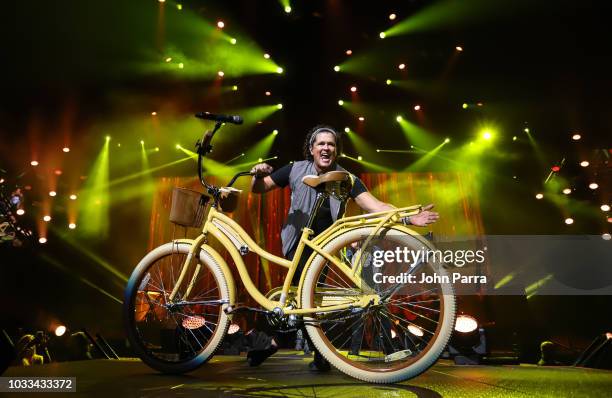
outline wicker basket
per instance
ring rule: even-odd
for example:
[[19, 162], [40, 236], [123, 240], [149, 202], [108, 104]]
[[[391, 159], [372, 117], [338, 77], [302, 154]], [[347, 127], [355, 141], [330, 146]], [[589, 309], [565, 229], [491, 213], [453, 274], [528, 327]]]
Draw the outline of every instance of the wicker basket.
[[173, 190], [171, 212], [169, 217], [171, 222], [181, 226], [197, 228], [201, 227], [204, 219], [206, 207], [209, 198], [199, 192], [184, 188], [175, 187]]

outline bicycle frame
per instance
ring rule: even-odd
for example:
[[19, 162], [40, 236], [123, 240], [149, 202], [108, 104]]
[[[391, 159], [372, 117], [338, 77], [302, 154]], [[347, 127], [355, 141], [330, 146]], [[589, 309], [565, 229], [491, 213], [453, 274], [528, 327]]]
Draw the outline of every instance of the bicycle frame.
[[[229, 253], [250, 296], [265, 310], [271, 311], [280, 309], [284, 315], [299, 315], [334, 311], [346, 309], [350, 307], [365, 307], [371, 304], [378, 304], [380, 297], [376, 294], [365, 294], [353, 299], [347, 299], [345, 303], [308, 309], [294, 308], [286, 303], [292, 280], [305, 247], [309, 247], [314, 251], [303, 268], [297, 292], [296, 302], [301, 304], [301, 293], [306, 271], [316, 255], [320, 255], [337, 266], [339, 270], [357, 286], [363, 286], [358, 268], [361, 261], [356, 261], [350, 266], [326, 252], [323, 248], [327, 242], [349, 229], [371, 226], [376, 228], [364, 244], [364, 247], [381, 228], [393, 227], [411, 235], [419, 237], [420, 235], [405, 226], [399, 221], [403, 218], [416, 214], [421, 211], [421, 204], [379, 212], [339, 219], [322, 233], [311, 239], [314, 230], [307, 228], [303, 229], [294, 257], [292, 261], [274, 255], [261, 248], [235, 221], [212, 206], [209, 211], [201, 234], [195, 239], [179, 239], [175, 243], [187, 243], [192, 246], [183, 265], [178, 279], [169, 299], [173, 300], [184, 280], [193, 261], [210, 235], [217, 239]], [[241, 256], [251, 250], [262, 258], [288, 269], [288, 273], [285, 277], [279, 301], [271, 300], [261, 293], [252, 280]], [[235, 283], [227, 266], [223, 261], [222, 266], [231, 296], [235, 291]], [[183, 297], [188, 297], [198, 275], [201, 265], [197, 262], [196, 269]], [[218, 260], [224, 260], [208, 245], [206, 249]]]

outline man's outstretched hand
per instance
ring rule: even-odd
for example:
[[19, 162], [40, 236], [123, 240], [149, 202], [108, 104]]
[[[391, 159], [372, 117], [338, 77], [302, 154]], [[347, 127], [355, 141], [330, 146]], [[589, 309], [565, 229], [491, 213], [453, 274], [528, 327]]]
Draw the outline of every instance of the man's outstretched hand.
[[423, 210], [418, 214], [409, 217], [410, 223], [416, 226], [426, 226], [430, 224], [435, 223], [439, 218], [439, 214], [433, 211], [429, 211], [434, 207], [433, 203], [423, 207]]
[[260, 163], [253, 166], [254, 167], [250, 171], [252, 175], [256, 176], [261, 177], [271, 174], [274, 170], [273, 167], [265, 163]]

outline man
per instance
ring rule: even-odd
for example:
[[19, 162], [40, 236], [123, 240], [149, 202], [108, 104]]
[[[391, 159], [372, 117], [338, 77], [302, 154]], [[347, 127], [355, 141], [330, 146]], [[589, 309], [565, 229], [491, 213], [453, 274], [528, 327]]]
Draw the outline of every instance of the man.
[[[302, 178], [307, 175], [317, 175], [336, 170], [345, 170], [337, 164], [336, 160], [342, 149], [341, 135], [329, 126], [321, 125], [313, 128], [306, 137], [304, 145], [304, 154], [306, 160], [295, 162], [287, 165], [275, 171], [270, 165], [263, 163], [255, 165], [251, 171], [254, 175], [251, 186], [251, 191], [255, 193], [263, 193], [289, 185], [291, 190], [291, 203], [286, 222], [281, 232], [282, 248], [285, 258], [292, 259], [297, 248], [302, 229], [306, 226], [310, 212], [316, 200], [316, 191], [302, 182]], [[344, 204], [331, 196], [323, 204], [319, 210], [312, 227], [315, 236], [331, 226], [344, 212]], [[359, 178], [355, 177], [355, 182], [350, 196], [362, 210], [368, 213], [378, 212], [393, 209], [392, 205], [380, 201], [370, 194]], [[418, 214], [410, 217], [409, 222], [417, 226], [424, 226], [436, 222], [439, 217], [438, 213], [429, 210], [434, 206], [428, 205]], [[297, 284], [306, 261], [312, 252], [311, 248], [305, 248], [292, 283]], [[314, 367], [320, 370], [329, 370], [329, 364], [315, 351]], [[268, 356], [276, 350], [276, 345], [273, 339], [270, 348], [260, 355], [253, 353], [258, 359], [250, 363], [260, 363]]]

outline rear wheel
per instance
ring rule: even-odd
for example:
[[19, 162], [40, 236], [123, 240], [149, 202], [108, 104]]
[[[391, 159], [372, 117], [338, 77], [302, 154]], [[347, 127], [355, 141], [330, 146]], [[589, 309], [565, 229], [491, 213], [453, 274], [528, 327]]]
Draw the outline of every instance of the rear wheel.
[[[333, 239], [324, 246], [325, 250], [340, 259], [349, 266], [360, 259], [361, 269], [357, 271], [361, 276], [363, 282], [358, 284], [352, 281], [335, 265], [320, 256], [316, 256], [306, 271], [302, 292], [302, 308], [313, 308], [346, 303], [366, 294], [376, 294], [380, 299], [379, 304], [372, 304], [364, 309], [356, 308], [326, 313], [320, 312], [304, 319], [308, 333], [317, 349], [333, 366], [348, 375], [364, 381], [378, 383], [390, 383], [402, 381], [414, 377], [428, 369], [438, 358], [447, 344], [453, 330], [455, 315], [455, 298], [451, 284], [438, 282], [419, 282], [435, 275], [442, 277], [448, 274], [441, 263], [421, 261], [413, 267], [402, 261], [386, 261], [382, 267], [379, 261], [371, 261], [375, 258], [374, 251], [394, 251], [399, 247], [402, 253], [404, 246], [408, 250], [434, 250], [433, 246], [419, 235], [414, 236], [398, 229], [383, 230], [367, 247], [361, 247], [374, 228], [364, 227], [351, 230]], [[411, 282], [393, 277], [404, 275], [414, 275]]]
[[[230, 320], [223, 310], [229, 305], [229, 290], [221, 269], [210, 254], [201, 249], [198, 264], [199, 271], [195, 277], [196, 264], [192, 265], [178, 293], [172, 302], [169, 298], [191, 246], [186, 243], [168, 243], [155, 249], [144, 257], [133, 272], [129, 280], [125, 295], [124, 308], [124, 317], [128, 338], [137, 355], [151, 367], [165, 373], [184, 373], [195, 369], [210, 359], [222, 341], [230, 324]], [[186, 296], [187, 282], [194, 280], [192, 291]]]

